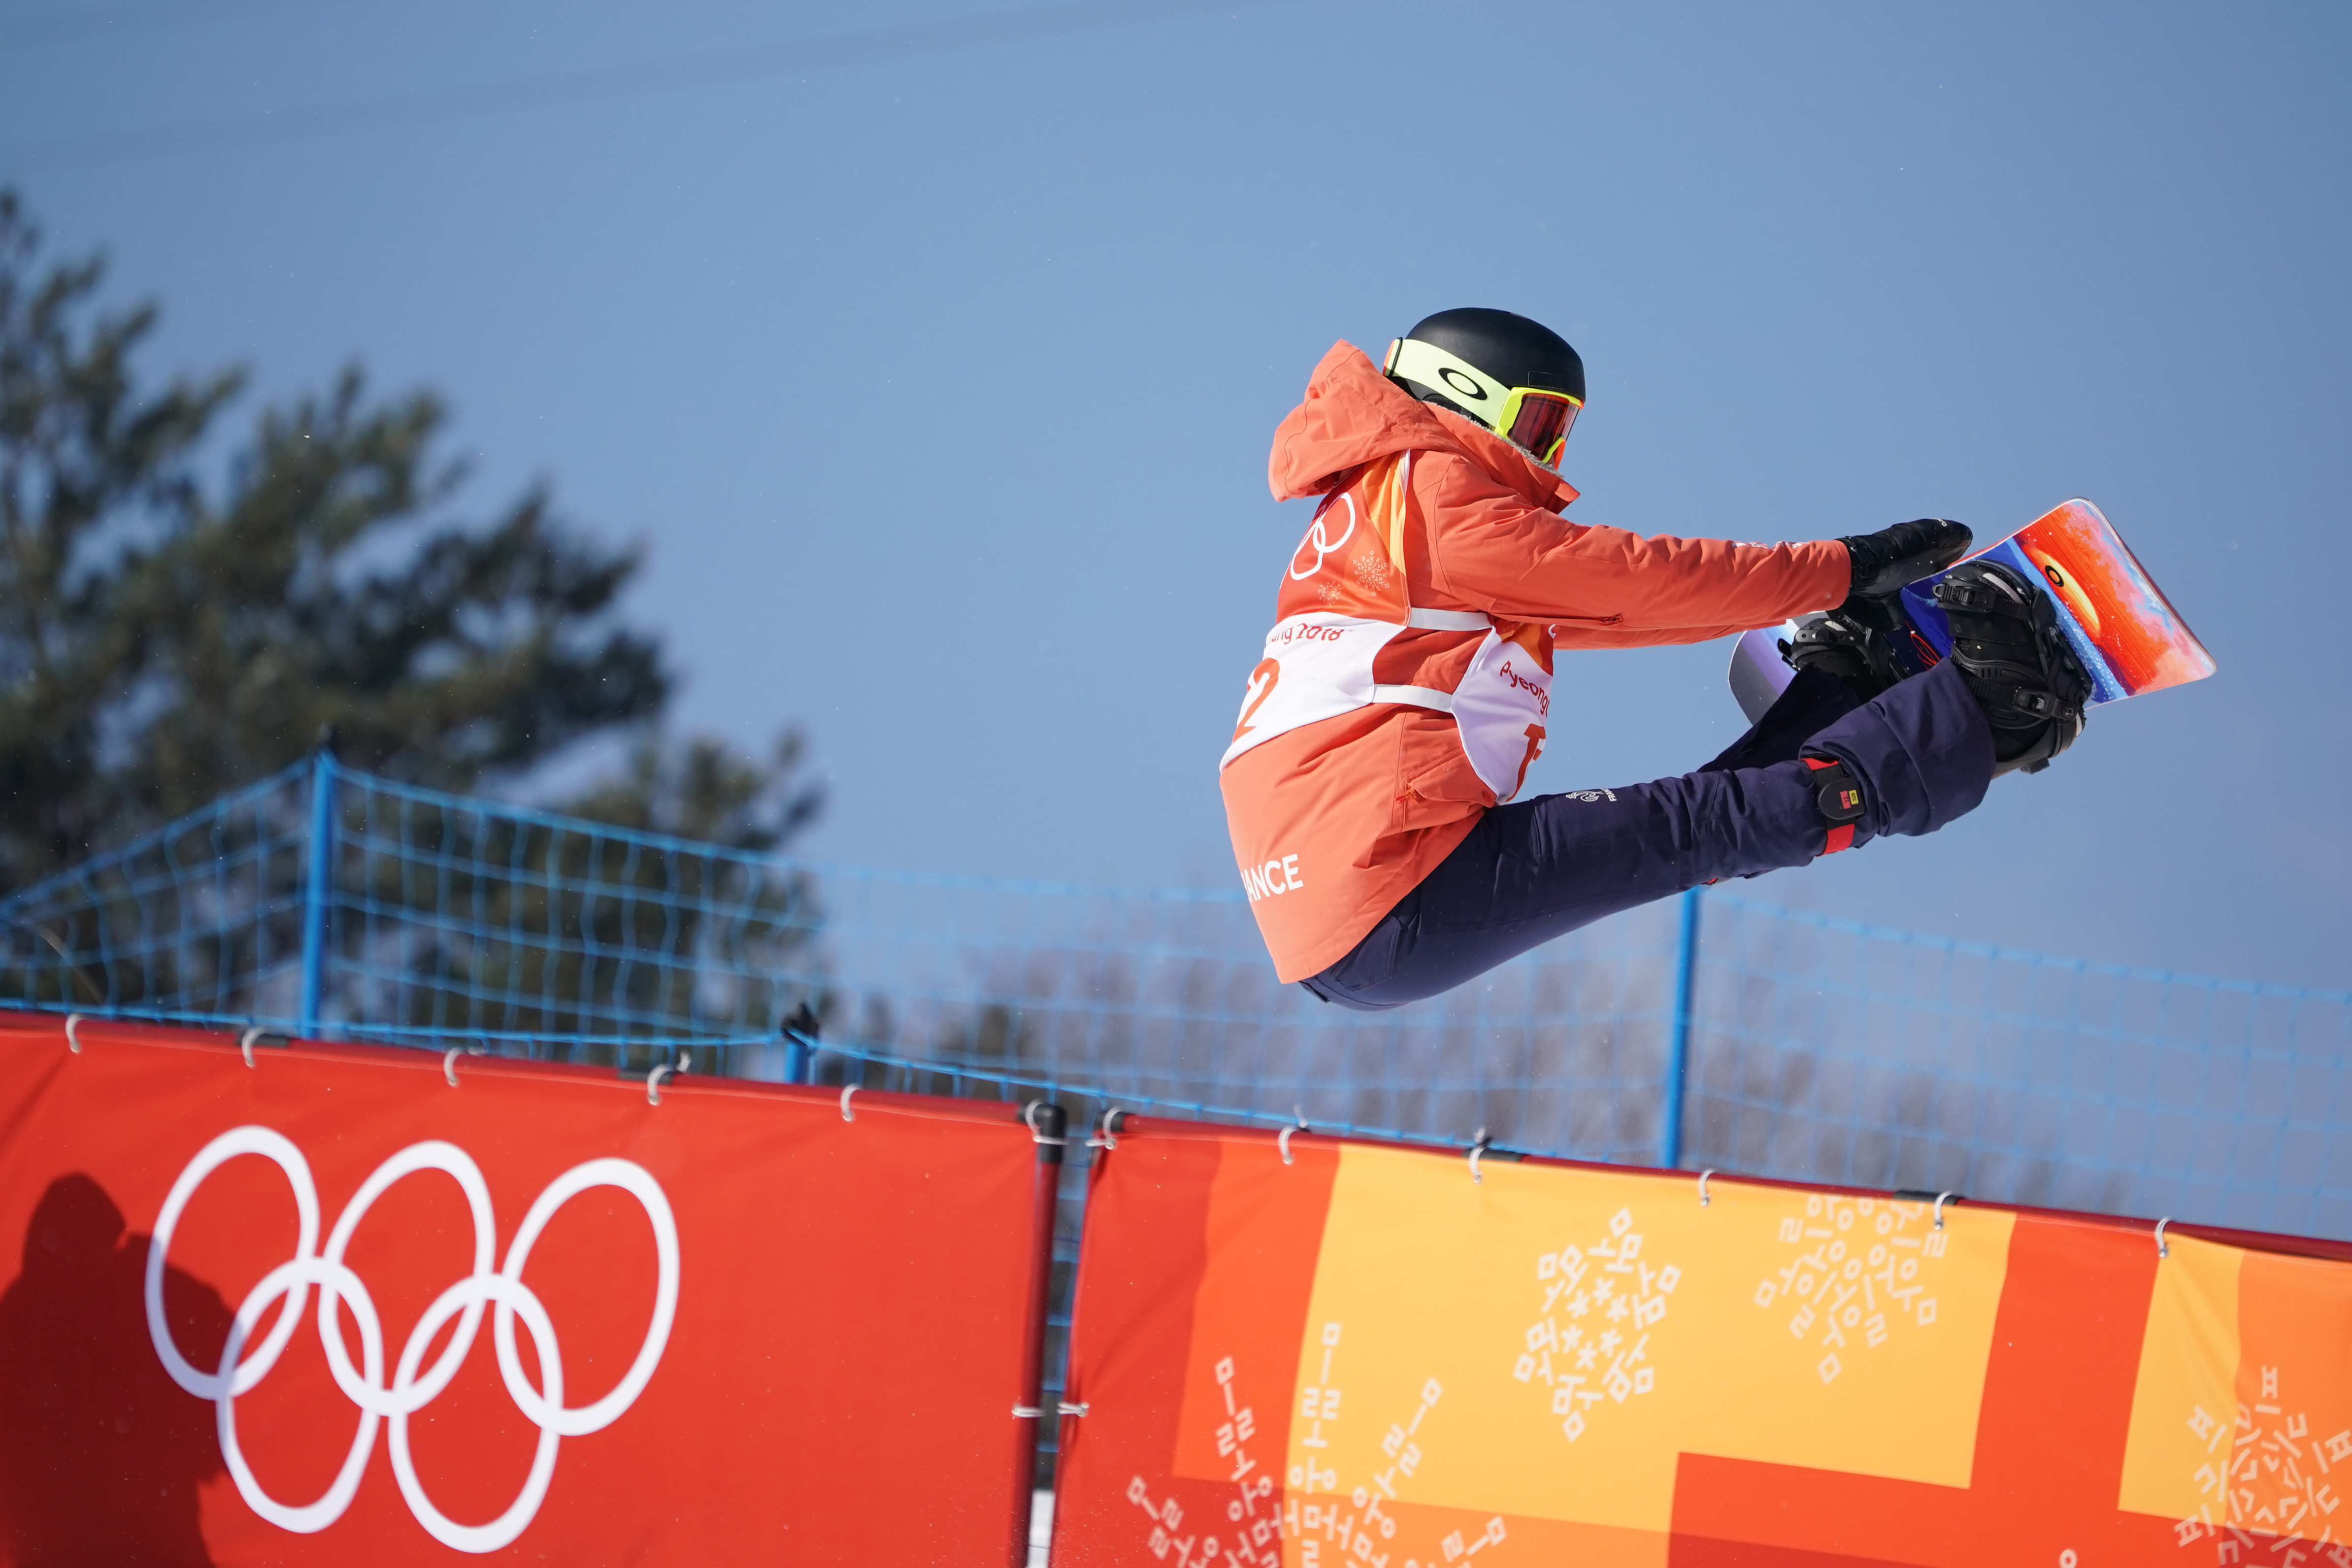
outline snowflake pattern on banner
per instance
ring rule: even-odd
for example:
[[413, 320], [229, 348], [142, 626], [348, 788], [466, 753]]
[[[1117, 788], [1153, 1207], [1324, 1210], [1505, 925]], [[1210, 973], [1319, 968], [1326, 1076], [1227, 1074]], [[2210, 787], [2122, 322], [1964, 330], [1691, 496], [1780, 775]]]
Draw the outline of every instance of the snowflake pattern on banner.
[[1571, 1245], [1538, 1258], [1535, 1267], [1544, 1315], [1524, 1331], [1524, 1348], [1517, 1356], [1512, 1373], [1519, 1383], [1547, 1386], [1552, 1414], [1562, 1417], [1560, 1428], [1568, 1442], [1575, 1443], [1588, 1428], [1589, 1415], [1605, 1400], [1620, 1405], [1654, 1389], [1656, 1371], [1650, 1355], [1652, 1333], [1664, 1320], [1682, 1273], [1676, 1265], [1655, 1266], [1643, 1255], [1643, 1237], [1629, 1206], [1610, 1218], [1605, 1235], [1586, 1247]]
[[1947, 1236], [1930, 1221], [1928, 1205], [1891, 1200], [1808, 1194], [1804, 1217], [1786, 1215], [1778, 1223], [1778, 1239], [1796, 1249], [1790, 1261], [1759, 1283], [1752, 1300], [1766, 1310], [1796, 1303], [1787, 1324], [1791, 1337], [1805, 1342], [1818, 1326], [1822, 1354], [1813, 1368], [1823, 1384], [1833, 1383], [1845, 1368], [1839, 1352], [1853, 1354], [1853, 1331], [1866, 1352], [1885, 1343], [1897, 1325], [1927, 1329], [1937, 1320], [1937, 1299], [1926, 1293], [1934, 1266], [1944, 1257]]
[[[1413, 1409], [1391, 1421], [1380, 1445], [1389, 1465], [1347, 1490], [1335, 1466], [1326, 1466], [1317, 1455], [1331, 1447], [1325, 1426], [1341, 1420], [1342, 1389], [1334, 1380], [1335, 1357], [1344, 1331], [1339, 1322], [1328, 1322], [1321, 1327], [1318, 1382], [1303, 1388], [1296, 1421], [1305, 1432], [1297, 1442], [1307, 1457], [1291, 1467], [1282, 1516], [1286, 1533], [1299, 1542], [1298, 1568], [1388, 1568], [1399, 1552], [1400, 1520], [1381, 1505], [1398, 1500], [1398, 1479], [1411, 1478], [1424, 1460], [1423, 1426], [1443, 1397], [1444, 1388], [1434, 1377], [1425, 1380]], [[1433, 1544], [1411, 1544], [1414, 1532], [1408, 1529], [1400, 1568], [1444, 1568], [1470, 1562], [1507, 1537], [1505, 1521], [1497, 1514], [1475, 1534], [1454, 1529]], [[1489, 1557], [1478, 1568], [1490, 1568], [1497, 1560]]]
[[[2201, 1501], [2197, 1514], [2175, 1526], [2181, 1547], [2213, 1539], [2217, 1563], [2252, 1563], [2257, 1551], [2283, 1565], [2319, 1563], [2352, 1568], [2352, 1547], [2337, 1536], [2333, 1517], [2344, 1502], [2337, 1472], [2352, 1462], [2352, 1427], [2324, 1438], [2313, 1438], [2307, 1413], [2288, 1414], [2281, 1396], [2279, 1368], [2261, 1367], [2262, 1398], [2250, 1407], [2241, 1403], [2233, 1424], [2195, 1406], [2187, 1422], [2205, 1447], [2210, 1458], [2194, 1474]], [[2215, 1524], [2215, 1511], [2224, 1511], [2231, 1523]]]
[[1244, 1402], [1235, 1358], [1221, 1357], [1212, 1369], [1223, 1399], [1224, 1419], [1214, 1428], [1217, 1453], [1234, 1467], [1226, 1481], [1234, 1490], [1223, 1508], [1224, 1522], [1201, 1520], [1199, 1501], [1189, 1510], [1171, 1485], [1160, 1497], [1141, 1474], [1131, 1478], [1125, 1496], [1144, 1516], [1139, 1527], [1142, 1546], [1168, 1568], [1281, 1568], [1285, 1535], [1298, 1541], [1298, 1568], [1466, 1568], [1471, 1559], [1507, 1538], [1505, 1521], [1497, 1515], [1474, 1534], [1456, 1529], [1433, 1543], [1416, 1544], [1398, 1561], [1399, 1520], [1381, 1505], [1396, 1500], [1399, 1478], [1410, 1479], [1423, 1461], [1423, 1425], [1444, 1394], [1435, 1378], [1424, 1382], [1415, 1409], [1391, 1426], [1381, 1446], [1391, 1463], [1361, 1484], [1343, 1490], [1339, 1472], [1317, 1457], [1331, 1446], [1326, 1426], [1340, 1420], [1344, 1393], [1332, 1375], [1342, 1325], [1328, 1322], [1320, 1331], [1319, 1381], [1301, 1391], [1299, 1447], [1308, 1455], [1290, 1470], [1291, 1492], [1277, 1504], [1274, 1474], [1262, 1469], [1252, 1447], [1263, 1450], [1263, 1434], [1253, 1405]]
[[1282, 1522], [1272, 1500], [1276, 1485], [1272, 1472], [1262, 1471], [1248, 1447], [1259, 1436], [1254, 1405], [1240, 1403], [1236, 1393], [1237, 1369], [1233, 1356], [1217, 1359], [1213, 1372], [1223, 1396], [1224, 1419], [1214, 1430], [1218, 1455], [1234, 1465], [1228, 1480], [1236, 1495], [1223, 1509], [1230, 1534], [1223, 1538], [1195, 1522], [1192, 1534], [1183, 1533], [1188, 1514], [1174, 1494], [1155, 1501], [1147, 1479], [1139, 1474], [1129, 1481], [1126, 1496], [1147, 1518], [1145, 1543], [1156, 1560], [1181, 1568], [1280, 1568]]

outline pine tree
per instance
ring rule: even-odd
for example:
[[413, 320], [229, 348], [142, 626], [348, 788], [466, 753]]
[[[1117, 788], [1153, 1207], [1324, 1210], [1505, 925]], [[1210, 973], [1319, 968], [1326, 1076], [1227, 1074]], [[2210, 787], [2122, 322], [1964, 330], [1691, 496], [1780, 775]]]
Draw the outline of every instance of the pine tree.
[[[360, 1025], [638, 1038], [772, 1027], [817, 981], [806, 962], [820, 916], [807, 875], [767, 858], [813, 818], [822, 802], [791, 731], [759, 762], [660, 727], [673, 683], [656, 639], [617, 623], [614, 606], [641, 562], [563, 523], [538, 488], [479, 522], [457, 510], [467, 468], [437, 455], [447, 415], [429, 391], [378, 400], [352, 367], [327, 392], [261, 410], [241, 441], [215, 434], [247, 378], [236, 369], [142, 388], [131, 363], [158, 320], [155, 306], [102, 310], [100, 259], [41, 263], [39, 237], [13, 192], [0, 190], [0, 896], [21, 889], [300, 761], [330, 733], [346, 767], [456, 795], [517, 779], [577, 740], [619, 732], [632, 737], [623, 765], [565, 805], [573, 816], [684, 843], [648, 851], [643, 840], [433, 796], [400, 806], [403, 855], [342, 853], [331, 874], [337, 896], [373, 911], [331, 931], [344, 967], [323, 1016]], [[0, 996], [17, 1004], [209, 1015], [283, 1013], [287, 955], [301, 942], [298, 798], [286, 792], [268, 814], [162, 835], [125, 859], [12, 901], [0, 931]], [[346, 833], [367, 808], [345, 800]]]
[[[447, 411], [430, 391], [379, 399], [353, 366], [327, 392], [262, 409], [240, 441], [215, 435], [246, 379], [237, 368], [143, 388], [131, 362], [158, 321], [152, 303], [110, 311], [99, 302], [105, 267], [94, 257], [43, 264], [39, 237], [13, 192], [0, 189], [0, 891], [22, 886], [300, 759], [331, 729], [349, 765], [453, 792], [518, 775], [583, 736], [657, 721], [673, 687], [656, 639], [616, 623], [614, 604], [641, 564], [637, 552], [602, 544], [557, 518], [544, 489], [530, 489], [483, 522], [457, 512], [467, 465], [438, 454]], [[711, 742], [666, 749], [656, 739], [621, 775], [592, 788], [582, 803], [598, 816], [650, 822], [664, 808], [745, 847], [773, 847], [814, 810], [814, 794], [781, 787], [796, 752], [765, 767], [730, 763]]]

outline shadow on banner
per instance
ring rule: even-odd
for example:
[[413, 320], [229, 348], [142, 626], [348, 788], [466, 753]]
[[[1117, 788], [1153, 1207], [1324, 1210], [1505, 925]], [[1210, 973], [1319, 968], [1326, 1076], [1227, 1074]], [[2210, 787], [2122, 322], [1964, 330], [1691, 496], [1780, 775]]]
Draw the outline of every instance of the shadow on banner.
[[[222, 1474], [211, 1408], [185, 1398], [149, 1348], [142, 1295], [150, 1237], [128, 1232], [121, 1210], [95, 1180], [77, 1172], [56, 1179], [42, 1192], [24, 1233], [22, 1268], [0, 1300], [0, 1538], [7, 1563], [210, 1563], [199, 1522], [199, 1487]], [[231, 1313], [216, 1291], [175, 1268], [163, 1278], [166, 1316], [181, 1342], [217, 1354], [228, 1333]]]
[[1068, 1394], [1087, 1414], [1065, 1421], [1054, 1552], [1057, 1568], [1150, 1561], [1189, 1568], [1515, 1568], [1521, 1564], [1932, 1568], [2280, 1561], [2352, 1565], [2352, 1265], [2336, 1244], [2157, 1234], [2154, 1224], [1429, 1150], [1132, 1120], [1096, 1166], [1077, 1279]]

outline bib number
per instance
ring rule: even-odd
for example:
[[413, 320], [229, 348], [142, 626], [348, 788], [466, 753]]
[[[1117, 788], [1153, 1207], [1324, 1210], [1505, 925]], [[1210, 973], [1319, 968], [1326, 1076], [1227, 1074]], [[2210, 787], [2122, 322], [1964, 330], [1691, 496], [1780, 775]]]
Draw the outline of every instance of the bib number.
[[1250, 674], [1244, 702], [1231, 740], [1237, 742], [1251, 730], [1251, 719], [1272, 694], [1280, 678], [1280, 662], [1271, 657], [1261, 660]]

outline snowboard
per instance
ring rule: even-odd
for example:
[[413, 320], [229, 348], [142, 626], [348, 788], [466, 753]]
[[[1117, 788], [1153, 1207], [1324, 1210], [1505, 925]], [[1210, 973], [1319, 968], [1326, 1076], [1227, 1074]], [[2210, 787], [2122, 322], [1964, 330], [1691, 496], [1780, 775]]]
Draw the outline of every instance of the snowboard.
[[[1968, 559], [2002, 562], [2042, 586], [2057, 607], [2059, 624], [2095, 688], [2087, 706], [2095, 706], [2200, 679], [2214, 672], [2216, 663], [2100, 510], [2086, 500], [2070, 500]], [[1801, 619], [1744, 633], [1735, 646], [1729, 670], [1730, 687], [1749, 723], [1755, 723], [1794, 678], [1781, 650], [1802, 623]], [[1940, 573], [1900, 590], [1899, 601], [1909, 620], [1907, 637], [1895, 651], [1906, 674], [1924, 672], [1948, 655], [1952, 639], [1946, 616], [1931, 595]]]

